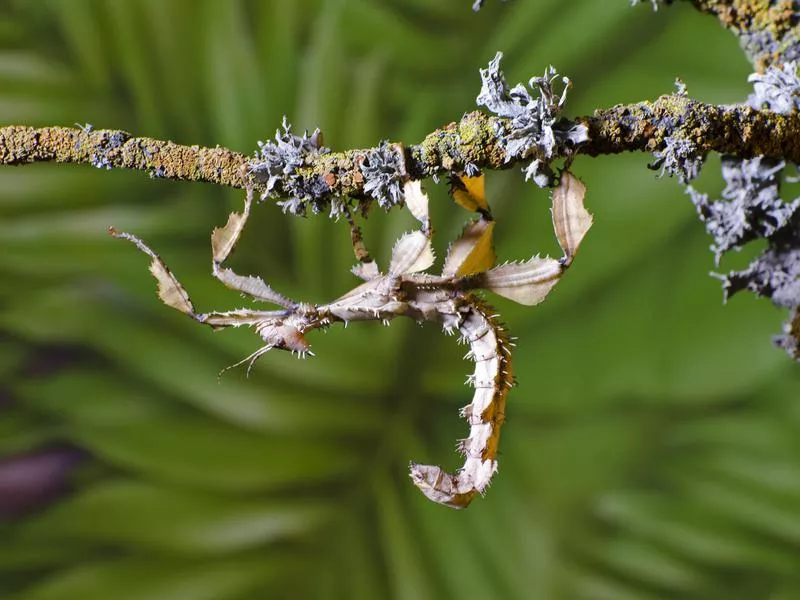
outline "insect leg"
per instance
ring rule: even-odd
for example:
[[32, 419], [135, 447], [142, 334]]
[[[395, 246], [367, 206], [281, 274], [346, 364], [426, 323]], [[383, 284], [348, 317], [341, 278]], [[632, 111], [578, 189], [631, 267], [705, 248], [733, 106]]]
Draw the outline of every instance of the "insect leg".
[[222, 264], [233, 251], [240, 237], [250, 213], [254, 192], [253, 187], [248, 187], [243, 213], [231, 213], [225, 226], [221, 228], [215, 228], [211, 235], [212, 251], [212, 274], [227, 287], [249, 296], [257, 300], [268, 302], [291, 309], [298, 304], [274, 290], [259, 277], [239, 275], [229, 268], [222, 268]]
[[526, 262], [505, 264], [476, 275], [467, 282], [472, 286], [484, 288], [521, 304], [531, 306], [543, 301], [572, 262], [583, 239], [592, 224], [592, 217], [584, 207], [585, 186], [571, 172], [563, 171], [559, 185], [552, 192], [552, 215], [555, 234], [565, 255], [560, 259], [536, 256]]
[[113, 237], [126, 240], [136, 245], [138, 249], [151, 257], [150, 271], [158, 282], [158, 295], [163, 303], [192, 317], [197, 319], [197, 314], [187, 292], [159, 256], [138, 238], [128, 233], [116, 231], [113, 227], [109, 227], [108, 231]]
[[376, 263], [370, 254], [363, 240], [363, 236], [360, 228], [356, 223], [352, 214], [348, 207], [345, 204], [344, 209], [345, 215], [350, 226], [350, 235], [355, 257], [359, 264], [354, 266], [351, 270], [354, 275], [366, 281], [374, 278], [380, 275], [379, 269]]
[[239, 310], [224, 312], [197, 313], [189, 296], [185, 289], [160, 257], [141, 240], [132, 234], [118, 231], [109, 226], [108, 231], [113, 237], [126, 240], [134, 244], [139, 250], [148, 255], [151, 259], [150, 271], [158, 282], [158, 294], [163, 303], [187, 315], [200, 322], [205, 323], [216, 329], [232, 326], [237, 327], [243, 325], [254, 325], [267, 319], [286, 316], [287, 310], [273, 311], [261, 311]]

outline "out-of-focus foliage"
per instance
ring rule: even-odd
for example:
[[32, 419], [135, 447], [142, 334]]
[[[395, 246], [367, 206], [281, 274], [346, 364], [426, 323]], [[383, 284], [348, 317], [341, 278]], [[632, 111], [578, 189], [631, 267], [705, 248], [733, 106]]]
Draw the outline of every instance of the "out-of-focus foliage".
[[[520, 384], [510, 395], [497, 483], [465, 513], [425, 501], [407, 479], [408, 459], [458, 464], [452, 444], [467, 428], [456, 414], [471, 392], [460, 384], [469, 369], [455, 344], [431, 327], [355, 325], [312, 338], [317, 358], [299, 362], [284, 352], [265, 355], [248, 381], [241, 370], [216, 374], [256, 348], [258, 340], [247, 331], [213, 334], [159, 303], [143, 255], [104, 233], [108, 224], [136, 233], [157, 249], [182, 280], [200, 310], [235, 308], [246, 302], [211, 278], [209, 235], [242, 200], [240, 192], [150, 179], [143, 174], [50, 164], [0, 169], [0, 507], [0, 598], [21, 599], [496, 598], [616, 600], [797, 598], [800, 593], [800, 382], [796, 365], [768, 343], [782, 316], [768, 303], [742, 296], [723, 308], [703, 228], [676, 180], [657, 180], [642, 155], [576, 160], [597, 223], [558, 292], [534, 310], [495, 301], [519, 342], [515, 355]], [[731, 36], [683, 3], [655, 13], [622, 0], [519, 0], [489, 3], [475, 15], [466, 0], [226, 0], [0, 0], [0, 122], [34, 125], [86, 123], [189, 144], [221, 144], [249, 154], [279, 126], [283, 113], [299, 129], [320, 127], [332, 149], [376, 145], [382, 137], [411, 143], [474, 107], [479, 69], [501, 49], [509, 82], [524, 81], [553, 64], [575, 82], [566, 114], [670, 92], [678, 75], [697, 99], [730, 103], [746, 98], [748, 66]], [[257, 273], [283, 293], [304, 301], [328, 301], [354, 284], [348, 228], [319, 216], [300, 220], [264, 204], [258, 208], [233, 263], [240, 272]], [[501, 260], [555, 250], [545, 195], [515, 170], [487, 176]], [[373, 212], [366, 241], [384, 262], [394, 238], [413, 223], [408, 214]], [[429, 183], [440, 254], [466, 219], [439, 186]], [[698, 184], [718, 193], [714, 160]]]

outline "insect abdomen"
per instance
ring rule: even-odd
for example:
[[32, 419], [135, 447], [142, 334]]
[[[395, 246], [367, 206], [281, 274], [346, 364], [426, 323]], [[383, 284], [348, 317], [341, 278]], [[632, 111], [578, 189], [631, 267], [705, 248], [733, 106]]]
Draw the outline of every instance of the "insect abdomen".
[[447, 473], [441, 467], [411, 464], [411, 479], [430, 500], [455, 508], [464, 508], [469, 504], [476, 493], [483, 493], [489, 485], [497, 467], [497, 456], [500, 430], [505, 417], [505, 405], [507, 392], [513, 382], [509, 341], [501, 325], [491, 315], [491, 308], [476, 298], [471, 298], [457, 329], [470, 348], [468, 355], [475, 363], [474, 373], [468, 380], [475, 388], [473, 400], [460, 411], [469, 424], [469, 436], [458, 443], [458, 449], [465, 457], [465, 463], [456, 474]]

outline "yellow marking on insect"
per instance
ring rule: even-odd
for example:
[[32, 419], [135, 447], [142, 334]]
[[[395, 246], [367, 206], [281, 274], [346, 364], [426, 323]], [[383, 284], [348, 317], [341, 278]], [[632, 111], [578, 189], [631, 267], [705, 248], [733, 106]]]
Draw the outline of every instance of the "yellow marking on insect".
[[471, 177], [464, 175], [453, 175], [451, 182], [451, 194], [455, 202], [468, 210], [475, 212], [490, 213], [490, 209], [485, 194], [485, 176], [482, 174], [476, 177]]

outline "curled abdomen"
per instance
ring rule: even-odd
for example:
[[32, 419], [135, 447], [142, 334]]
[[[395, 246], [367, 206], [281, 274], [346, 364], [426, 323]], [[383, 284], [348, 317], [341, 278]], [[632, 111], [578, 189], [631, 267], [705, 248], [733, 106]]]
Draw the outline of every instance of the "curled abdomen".
[[476, 493], [483, 493], [489, 485], [497, 467], [497, 454], [500, 431], [505, 415], [505, 403], [508, 390], [513, 383], [509, 342], [501, 324], [496, 322], [491, 312], [492, 308], [475, 297], [470, 297], [465, 311], [461, 313], [458, 328], [461, 338], [471, 347], [467, 357], [475, 361], [475, 371], [467, 380], [475, 389], [472, 401], [462, 409], [461, 414], [469, 423], [469, 436], [458, 443], [457, 448], [465, 458], [464, 464], [457, 473], [451, 474], [438, 466], [411, 464], [410, 475], [415, 485], [431, 500], [455, 508], [462, 508], [468, 505]]

